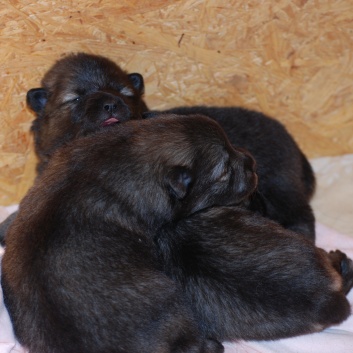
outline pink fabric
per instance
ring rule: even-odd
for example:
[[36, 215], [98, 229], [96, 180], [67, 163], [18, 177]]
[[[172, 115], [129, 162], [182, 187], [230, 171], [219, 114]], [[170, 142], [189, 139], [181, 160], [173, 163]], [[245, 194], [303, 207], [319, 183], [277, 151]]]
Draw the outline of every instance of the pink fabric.
[[0, 206], [0, 222], [1, 222], [7, 218], [10, 214], [14, 212], [18, 209], [18, 205], [12, 205], [14, 206], [10, 206], [4, 207], [5, 206]]
[[[329, 328], [322, 332], [293, 338], [274, 341], [241, 341], [233, 343], [227, 342], [224, 343], [226, 353], [353, 353], [353, 316], [349, 316], [351, 317], [339, 326]], [[353, 237], [346, 236], [317, 223], [317, 245], [327, 250], [331, 250], [340, 249], [353, 259]], [[0, 289], [0, 353], [23, 353], [27, 352], [15, 340], [9, 317], [3, 303], [2, 291]], [[353, 306], [353, 289], [347, 296]], [[11, 208], [10, 212], [15, 210]], [[0, 255], [2, 257], [2, 249]]]

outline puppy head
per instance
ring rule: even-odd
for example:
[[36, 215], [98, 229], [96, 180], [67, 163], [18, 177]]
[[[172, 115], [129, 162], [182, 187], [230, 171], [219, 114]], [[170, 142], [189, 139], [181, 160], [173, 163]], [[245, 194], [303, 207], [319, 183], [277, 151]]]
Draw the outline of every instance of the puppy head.
[[58, 147], [70, 140], [130, 119], [139, 119], [147, 108], [142, 99], [144, 91], [144, 84], [142, 76], [137, 73], [128, 74], [119, 68], [115, 63], [104, 57], [81, 53], [68, 56], [60, 60], [47, 72], [42, 81], [42, 87], [29, 90], [27, 94], [27, 104], [35, 112], [37, 116], [33, 123], [32, 130], [34, 134], [36, 146], [36, 151], [40, 159], [47, 161], [53, 152]]
[[[257, 184], [257, 176], [255, 172], [255, 161], [248, 151], [233, 148], [220, 126], [214, 121], [201, 115], [187, 116], [177, 116], [168, 115], [151, 119], [151, 124], [156, 123], [160, 126], [154, 130], [154, 144], [151, 141], [146, 153], [156, 166], [160, 163], [159, 178], [164, 186], [170, 203], [178, 214], [185, 216], [205, 208], [218, 205], [231, 205], [238, 204], [246, 199], [255, 191]], [[160, 150], [156, 151], [155, 146], [159, 146]], [[163, 128], [163, 121], [167, 123]], [[151, 139], [153, 134], [149, 134]], [[143, 143], [147, 143], [145, 138]]]
[[79, 180], [88, 180], [95, 174], [93, 185], [104, 183], [104, 190], [110, 190], [116, 200], [137, 212], [140, 219], [158, 219], [166, 221], [191, 214], [201, 209], [217, 205], [228, 205], [240, 203], [252, 193], [256, 187], [257, 181], [254, 159], [247, 152], [234, 149], [228, 141], [223, 131], [217, 123], [210, 119], [200, 115], [190, 116], [162, 115], [153, 119], [133, 121], [99, 133], [87, 139], [80, 139], [80, 149], [76, 149], [74, 158], [76, 171], [79, 165], [83, 174]]

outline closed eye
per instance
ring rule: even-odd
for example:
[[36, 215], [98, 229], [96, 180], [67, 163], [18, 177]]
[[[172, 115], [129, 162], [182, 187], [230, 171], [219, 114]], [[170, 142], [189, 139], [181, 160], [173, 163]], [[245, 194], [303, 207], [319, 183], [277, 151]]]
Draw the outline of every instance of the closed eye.
[[66, 94], [63, 98], [63, 103], [73, 103], [78, 102], [81, 98], [78, 94], [74, 93], [70, 93]]
[[120, 91], [121, 94], [126, 96], [130, 97], [134, 96], [134, 93], [132, 89], [128, 87], [123, 87]]

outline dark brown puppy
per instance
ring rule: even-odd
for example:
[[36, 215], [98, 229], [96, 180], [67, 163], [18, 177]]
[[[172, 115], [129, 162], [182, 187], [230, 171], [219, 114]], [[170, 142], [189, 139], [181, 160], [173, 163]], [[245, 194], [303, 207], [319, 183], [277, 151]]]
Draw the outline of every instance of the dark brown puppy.
[[[132, 121], [75, 141], [57, 152], [20, 206], [19, 214], [9, 230], [3, 264], [2, 282], [5, 300], [18, 338], [32, 352], [166, 352], [212, 352], [222, 349], [214, 340], [199, 341], [189, 312], [178, 291], [179, 282], [200, 325], [202, 337], [225, 339], [242, 338], [274, 338], [315, 331], [346, 318], [351, 310], [343, 292], [350, 288], [352, 276], [351, 264], [341, 253], [335, 253], [332, 259], [302, 238], [279, 228], [271, 222], [237, 208], [217, 206], [239, 204], [255, 190], [257, 180], [252, 157], [233, 149], [216, 123], [204, 117], [163, 116], [152, 120]], [[162, 269], [175, 281], [169, 282]], [[341, 276], [337, 269], [345, 269]], [[252, 330], [244, 330], [253, 324]]]
[[[74, 141], [58, 150], [21, 204], [18, 215], [9, 229], [6, 240], [7, 246], [2, 265], [2, 281], [5, 303], [9, 311], [18, 340], [32, 353], [53, 352], [57, 353], [160, 352], [220, 352], [223, 348], [219, 343], [207, 340], [203, 343], [193, 322], [193, 316], [183, 301], [177, 285], [162, 272], [162, 267], [158, 262], [153, 239], [156, 230], [164, 224], [214, 204], [241, 201], [256, 186], [253, 159], [230, 148], [215, 122], [203, 117], [185, 118], [165, 117], [157, 120], [131, 121]], [[228, 175], [231, 168], [234, 183], [222, 182]], [[208, 195], [205, 190], [215, 191]]]
[[[82, 53], [67, 56], [57, 61], [45, 75], [41, 82], [42, 87], [29, 90], [27, 94], [27, 104], [36, 114], [36, 118], [33, 122], [31, 129], [34, 135], [35, 149], [38, 158], [37, 171], [41, 173], [56, 149], [70, 141], [101, 129], [131, 119], [140, 119], [142, 112], [146, 111], [147, 107], [142, 98], [144, 91], [144, 84], [143, 77], [137, 73], [128, 74], [113, 62], [105, 57]], [[16, 213], [0, 225], [0, 244], [4, 245], [4, 237], [9, 226]]]
[[105, 57], [83, 53], [69, 55], [57, 61], [45, 75], [41, 82], [42, 87], [29, 90], [27, 94], [27, 104], [36, 114], [36, 118], [33, 122], [32, 129], [35, 140], [35, 150], [39, 159], [37, 168], [38, 172], [42, 171], [52, 154], [57, 148], [72, 140], [111, 125], [131, 119], [139, 119], [147, 107], [142, 98], [144, 91], [143, 77], [137, 73], [128, 74], [113, 62]]
[[315, 219], [309, 203], [315, 188], [315, 178], [310, 164], [292, 137], [281, 123], [261, 113], [236, 107], [217, 107], [196, 106], [175, 108], [166, 112], [184, 115], [191, 114], [203, 114], [217, 121], [224, 130], [233, 146], [247, 149], [255, 158], [257, 165], [257, 173], [259, 177], [258, 191], [246, 207], [278, 222], [284, 227], [305, 235], [309, 240], [315, 241]]

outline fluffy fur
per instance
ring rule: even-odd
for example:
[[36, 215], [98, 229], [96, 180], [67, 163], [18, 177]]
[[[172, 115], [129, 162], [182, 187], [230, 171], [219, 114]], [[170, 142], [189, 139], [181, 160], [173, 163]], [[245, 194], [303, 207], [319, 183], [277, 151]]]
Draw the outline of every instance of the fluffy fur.
[[[187, 118], [165, 117], [155, 121], [132, 121], [76, 140], [57, 151], [20, 205], [19, 213], [9, 229], [6, 240], [7, 245], [2, 265], [2, 281], [5, 303], [9, 311], [18, 340], [32, 353], [125, 352], [221, 352], [223, 347], [218, 343], [208, 340], [204, 342], [198, 334], [189, 309], [176, 285], [162, 271], [153, 242], [155, 231], [165, 223], [193, 213], [211, 204], [240, 201], [255, 188], [256, 178], [251, 157], [231, 149], [231, 159], [226, 151], [230, 148], [223, 137], [223, 133], [214, 122], [202, 117]], [[220, 179], [227, 178], [231, 168], [233, 183], [217, 183]], [[236, 188], [236, 197], [228, 198], [232, 188]], [[214, 190], [213, 194], [206, 195], [206, 190]], [[169, 139], [172, 130], [174, 139]], [[208, 178], [200, 178], [206, 173]]]
[[111, 125], [131, 119], [138, 119], [147, 108], [142, 98], [144, 91], [144, 84], [143, 77], [137, 73], [128, 74], [113, 62], [105, 57], [89, 54], [80, 53], [69, 55], [57, 61], [44, 76], [41, 82], [42, 87], [29, 90], [27, 94], [27, 105], [37, 114], [32, 126], [35, 142], [35, 150], [39, 160], [37, 168], [38, 172], [42, 171], [53, 153], [57, 148], [72, 140]]
[[192, 307], [204, 335], [221, 341], [238, 339], [259, 340], [271, 340], [319, 331], [331, 325], [339, 324], [350, 315], [350, 306], [345, 296], [353, 284], [353, 262], [339, 251], [328, 254], [298, 234], [285, 229], [268, 219], [238, 207], [213, 207], [166, 226], [159, 232], [157, 243], [164, 266], [164, 271], [173, 279], [181, 285]]
[[[223, 348], [216, 340], [239, 338], [275, 338], [316, 331], [345, 319], [351, 310], [343, 292], [348, 290], [352, 281], [351, 262], [338, 252], [331, 258], [304, 239], [280, 228], [272, 222], [232, 206], [241, 203], [254, 192], [257, 182], [254, 159], [249, 155], [231, 147], [219, 125], [206, 117], [165, 115], [152, 120], [131, 121], [77, 140], [57, 151], [36, 183], [21, 203], [19, 213], [8, 232], [7, 246], [2, 265], [2, 281], [5, 302], [19, 340], [31, 353], [168, 352], [221, 352]], [[198, 329], [193, 320], [193, 315], [197, 317]]]
[[197, 106], [191, 107], [174, 108], [166, 112], [185, 115], [190, 114], [203, 114], [217, 121], [227, 134], [230, 141], [234, 146], [247, 149], [255, 158], [257, 165], [257, 173], [259, 177], [258, 191], [249, 204], [248, 208], [278, 222], [284, 227], [304, 235], [310, 240], [315, 241], [315, 220], [309, 202], [315, 188], [315, 178], [310, 164], [294, 140], [281, 123], [260, 113], [240, 108], [211, 107]]
[[[147, 107], [141, 97], [144, 91], [143, 78], [138, 74], [128, 75], [108, 59], [102, 57], [80, 53], [59, 60], [45, 76], [42, 81], [42, 88], [30, 90], [27, 95], [28, 106], [38, 115], [31, 128], [35, 136], [36, 152], [39, 158], [38, 171], [42, 170], [53, 152], [63, 144], [77, 137], [82, 136], [101, 128], [103, 120], [113, 122], [109, 117], [110, 93], [118, 101], [117, 112], [120, 121], [133, 117], [140, 117], [142, 112], [147, 112]], [[203, 107], [193, 107], [175, 108], [170, 111], [179, 114], [204, 114], [216, 120], [223, 127], [234, 146], [245, 148], [253, 154], [258, 165], [257, 172], [260, 178], [258, 190], [248, 202], [247, 208], [278, 222], [284, 227], [306, 235], [308, 239], [315, 240], [315, 220], [309, 202], [315, 188], [315, 179], [310, 164], [286, 129], [278, 122], [260, 113], [239, 108]], [[8, 223], [0, 225], [0, 240], [2, 242]], [[103, 106], [108, 101], [107, 110]], [[149, 117], [156, 113], [147, 113]], [[133, 92], [133, 96], [128, 95]]]

